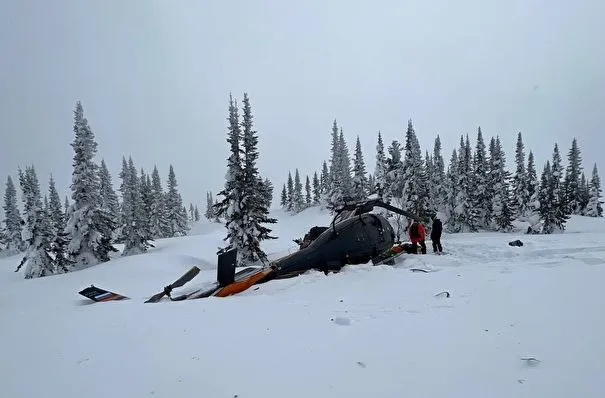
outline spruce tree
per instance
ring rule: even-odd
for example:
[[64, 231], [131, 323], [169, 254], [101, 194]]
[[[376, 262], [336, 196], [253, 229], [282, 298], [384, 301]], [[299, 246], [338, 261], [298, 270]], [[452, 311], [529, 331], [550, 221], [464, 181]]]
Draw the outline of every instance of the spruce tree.
[[540, 188], [538, 198], [539, 196], [540, 207], [539, 211], [542, 222], [542, 232], [548, 234], [552, 233], [555, 230], [557, 222], [555, 215], [557, 203], [557, 199], [554, 194], [554, 185], [552, 182], [553, 177], [552, 170], [549, 159], [545, 165], [541, 177]]
[[393, 198], [402, 198], [403, 192], [403, 164], [401, 147], [399, 142], [394, 139], [388, 149], [389, 156], [386, 160], [385, 178], [384, 191], [382, 195], [383, 201], [390, 203]]
[[492, 221], [492, 198], [490, 190], [490, 170], [487, 156], [485, 143], [480, 126], [478, 128], [475, 149], [473, 160], [473, 182], [474, 188], [472, 191], [473, 203], [476, 210], [477, 218], [477, 228], [489, 228]]
[[302, 190], [302, 185], [298, 168], [295, 171], [292, 203], [294, 212], [297, 213], [303, 210], [305, 206], [304, 207], [304, 202]]
[[443, 222], [448, 231], [453, 233], [462, 231], [461, 223], [457, 212], [459, 195], [461, 188], [458, 184], [459, 177], [458, 176], [458, 163], [459, 163], [457, 151], [454, 149], [451, 156], [446, 175], [446, 199], [444, 207], [444, 211], [446, 219]]
[[145, 237], [150, 240], [154, 239], [152, 231], [152, 227], [151, 222], [149, 215], [151, 214], [153, 207], [153, 202], [154, 198], [153, 194], [152, 183], [149, 175], [141, 168], [140, 185], [139, 184], [142, 203], [143, 209], [141, 213], [143, 216], [140, 222], [141, 224], [141, 228]]
[[537, 173], [534, 161], [534, 156], [532, 151], [529, 151], [528, 160], [526, 171], [527, 177], [526, 184], [527, 182], [527, 195], [528, 199], [527, 204], [526, 220], [529, 224], [532, 232], [539, 232], [540, 215], [539, 211], [540, 207], [539, 195], [540, 191], [540, 183], [537, 177]]
[[445, 163], [441, 151], [442, 149], [440, 137], [438, 134], [434, 142], [432, 158], [432, 170], [430, 182], [430, 188], [431, 186], [430, 194], [433, 199], [435, 210], [444, 212], [447, 195], [446, 186]]
[[206, 205], [205, 218], [206, 218], [211, 221], [214, 220], [214, 212], [213, 205], [214, 201], [213, 199], [212, 192], [208, 190], [206, 198]]
[[236, 249], [240, 258], [244, 253], [247, 243], [245, 239], [244, 231], [246, 227], [243, 223], [244, 214], [244, 180], [242, 164], [243, 162], [243, 150], [241, 146], [242, 135], [237, 104], [237, 103], [230, 94], [229, 105], [228, 128], [227, 141], [230, 146], [230, 155], [227, 161], [227, 170], [224, 188], [217, 194], [223, 198], [214, 205], [216, 216], [223, 219], [227, 230], [227, 234], [224, 240], [228, 242], [228, 247]]
[[189, 221], [192, 222], [195, 220], [194, 208], [193, 203], [190, 203], [189, 210]]
[[491, 158], [490, 163], [490, 173], [492, 177], [491, 183], [493, 184], [494, 192], [494, 196], [492, 202], [493, 222], [496, 229], [503, 232], [509, 232], [513, 227], [512, 223], [514, 219], [514, 207], [512, 203], [510, 184], [510, 172], [506, 169], [505, 160], [505, 154], [500, 141], [499, 137], [496, 137], [493, 153], [490, 154]]
[[17, 203], [18, 201], [16, 188], [11, 177], [8, 175], [4, 196], [4, 206], [3, 206], [5, 218], [4, 217], [5, 235], [5, 250], [9, 250], [12, 252], [25, 250], [26, 246], [21, 237], [22, 229], [22, 218]]
[[311, 186], [309, 178], [307, 174], [305, 181], [305, 207], [307, 207], [311, 206], [312, 200]]
[[356, 146], [354, 159], [353, 166], [353, 199], [359, 201], [364, 200], [368, 197], [369, 193], [369, 188], [368, 179], [366, 174], [366, 170], [360, 140], [358, 135], [357, 137]]
[[49, 180], [49, 210], [48, 212], [51, 219], [51, 226], [53, 231], [57, 234], [62, 233], [65, 227], [65, 214], [64, 214], [61, 201], [57, 191], [55, 182], [53, 177], [51, 173]]
[[590, 199], [590, 190], [589, 183], [587, 180], [584, 172], [582, 172], [580, 183], [580, 197], [579, 201], [580, 213], [578, 213], [585, 216], [586, 209]]
[[290, 171], [288, 172], [287, 185], [287, 202], [286, 209], [289, 211], [294, 211], [294, 182]]
[[127, 164], [124, 157], [120, 176], [122, 183], [120, 187], [120, 191], [122, 195], [122, 234], [124, 245], [122, 256], [134, 255], [146, 252], [149, 246], [149, 238], [145, 229], [144, 221], [146, 217], [142, 195], [141, 181], [137, 175], [136, 167], [130, 156]]
[[458, 225], [461, 232], [475, 232], [478, 230], [477, 215], [477, 211], [473, 204], [476, 202], [475, 195], [475, 186], [472, 151], [468, 134], [465, 141], [464, 135], [460, 137], [460, 144], [458, 152], [458, 166], [457, 175], [458, 179], [457, 183], [459, 187], [458, 196], [456, 200], [458, 206], [455, 210], [457, 214]]
[[200, 213], [197, 205], [196, 204], [194, 211], [194, 221], [199, 222], [200, 220]]
[[150, 234], [153, 239], [168, 237], [171, 232], [167, 217], [166, 202], [166, 197], [161, 182], [160, 174], [155, 164], [151, 177], [151, 206], [149, 214], [149, 222]]
[[592, 175], [591, 180], [589, 186], [589, 201], [585, 211], [586, 216], [593, 217], [603, 217], [603, 202], [600, 200], [602, 196], [601, 186], [596, 163], [595, 163], [593, 167]]
[[73, 203], [70, 210], [69, 219], [66, 224], [66, 231], [69, 235], [68, 254], [78, 268], [95, 265], [101, 262], [109, 261], [109, 254], [118, 250], [112, 246], [112, 231], [115, 226], [109, 214], [101, 208], [100, 187], [98, 176], [98, 167], [94, 162], [97, 146], [94, 135], [84, 115], [81, 103], [78, 100], [74, 114], [74, 123], [73, 130], [75, 134], [74, 140], [71, 145], [74, 151], [72, 182], [71, 186]]
[[564, 203], [567, 208], [567, 213], [574, 214], [581, 214], [582, 207], [580, 202], [581, 200], [581, 177], [583, 169], [582, 168], [582, 156], [576, 138], [573, 138], [571, 147], [568, 153], [568, 163], [564, 179], [563, 188]]
[[[317, 172], [314, 172], [313, 181], [313, 199], [312, 201], [313, 205], [317, 205], [320, 203], [321, 199], [321, 188], [320, 183]], [[284, 187], [284, 191], [283, 191], [285, 194], [285, 184]]]
[[381, 133], [379, 130], [376, 148], [376, 161], [374, 174], [375, 180], [375, 187], [373, 187], [379, 199], [385, 201], [385, 194], [388, 190], [387, 183], [387, 161], [384, 149], [384, 144], [382, 138]]
[[326, 161], [323, 161], [321, 174], [320, 179], [320, 190], [322, 197], [324, 197], [328, 194], [329, 186], [329, 170]]
[[165, 198], [166, 214], [166, 220], [168, 225], [169, 237], [182, 236], [186, 235], [189, 229], [187, 222], [187, 211], [183, 204], [182, 198], [177, 188], [178, 184], [172, 163], [169, 167], [168, 186]]
[[553, 187], [551, 187], [554, 203], [553, 209], [555, 222], [553, 231], [564, 231], [566, 223], [571, 213], [570, 209], [566, 202], [566, 194], [564, 189], [563, 176], [563, 169], [561, 157], [558, 147], [556, 143], [553, 150], [551, 171], [552, 177], [550, 181]]
[[118, 197], [113, 186], [112, 178], [104, 160], [102, 158], [99, 173], [100, 195], [101, 204], [101, 208], [108, 213], [115, 224], [119, 223], [119, 215], [120, 211]]
[[513, 206], [515, 217], [522, 221], [526, 221], [527, 217], [528, 205], [527, 176], [525, 166], [525, 150], [521, 132], [519, 132], [517, 137], [516, 154], [515, 158], [516, 164], [516, 170], [513, 178], [512, 187], [512, 195], [513, 199], [511, 205]]
[[286, 188], [286, 184], [283, 184], [283, 188], [281, 193], [280, 204], [283, 209], [287, 209], [288, 205], [288, 197]]

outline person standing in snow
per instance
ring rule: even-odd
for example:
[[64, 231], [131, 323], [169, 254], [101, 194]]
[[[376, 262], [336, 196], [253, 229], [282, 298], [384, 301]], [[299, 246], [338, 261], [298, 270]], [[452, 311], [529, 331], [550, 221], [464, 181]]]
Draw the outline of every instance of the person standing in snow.
[[427, 251], [425, 241], [426, 236], [426, 232], [424, 226], [420, 223], [418, 221], [414, 220], [409, 228], [409, 235], [412, 246], [413, 251], [417, 253], [418, 246], [416, 245], [420, 244], [421, 248], [422, 254], [426, 254]]
[[432, 243], [434, 253], [440, 253], [443, 251], [441, 243], [442, 227], [442, 222], [436, 215], [433, 219], [433, 222], [430, 236]]

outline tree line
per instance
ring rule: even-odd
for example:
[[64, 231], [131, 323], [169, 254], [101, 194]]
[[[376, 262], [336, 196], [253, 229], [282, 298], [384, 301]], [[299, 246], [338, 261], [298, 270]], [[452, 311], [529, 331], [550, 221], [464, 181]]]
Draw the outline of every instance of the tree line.
[[[595, 163], [588, 178], [583, 168], [581, 152], [576, 138], [573, 138], [567, 157], [567, 167], [563, 166], [559, 145], [554, 143], [552, 155], [538, 175], [532, 150], [527, 153], [521, 132], [517, 134], [514, 172], [506, 168], [506, 155], [499, 136], [491, 137], [487, 143], [479, 126], [473, 146], [468, 135], [461, 135], [458, 147], [452, 150], [447, 168], [443, 157], [440, 136], [436, 136], [432, 150], [422, 152], [412, 121], [409, 119], [404, 142], [394, 139], [386, 149], [379, 130], [377, 138], [374, 172], [367, 172], [358, 136], [352, 162], [342, 130], [335, 120], [332, 127], [331, 156], [328, 162], [324, 161], [320, 172], [314, 172], [311, 186], [309, 176], [305, 177], [304, 193], [301, 177], [297, 168], [293, 179], [290, 171], [282, 189], [280, 205], [286, 210], [295, 213], [314, 205], [324, 205], [332, 210], [347, 201], [362, 201], [373, 195], [387, 202], [426, 218], [440, 215], [448, 232], [511, 231], [515, 220], [528, 223], [528, 233], [551, 233], [563, 230], [571, 214], [602, 218], [602, 192], [597, 167]], [[398, 230], [408, 221], [396, 217]]]
[[[113, 244], [124, 244], [123, 256], [146, 252], [155, 239], [185, 235], [189, 229], [189, 216], [181, 198], [174, 169], [171, 164], [168, 173], [167, 190], [164, 191], [157, 166], [148, 175], [143, 168], [138, 171], [131, 157], [122, 159], [120, 199], [114, 189], [111, 176], [104, 160], [97, 164], [95, 158], [97, 151], [97, 142], [84, 114], [81, 102], [77, 102], [75, 107], [73, 129], [75, 137], [71, 145], [74, 151], [71, 191], [71, 202], [67, 196], [62, 204], [52, 174], [48, 183], [48, 192], [43, 196], [34, 164], [18, 170], [23, 209], [23, 213], [19, 210], [17, 188], [10, 175], [7, 179], [3, 207], [5, 216], [0, 229], [0, 249], [8, 254], [25, 253], [16, 271], [25, 266], [25, 278], [33, 278], [76, 270], [110, 260], [110, 254], [117, 251]], [[196, 209], [190, 204], [191, 218], [195, 218]]]

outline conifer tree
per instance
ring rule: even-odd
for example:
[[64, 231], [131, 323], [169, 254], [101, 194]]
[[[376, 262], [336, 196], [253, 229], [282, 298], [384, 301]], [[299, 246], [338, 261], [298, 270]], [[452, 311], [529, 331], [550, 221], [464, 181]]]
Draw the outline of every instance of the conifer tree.
[[456, 211], [457, 215], [458, 226], [461, 232], [475, 232], [478, 230], [477, 215], [477, 211], [473, 204], [476, 202], [475, 195], [475, 187], [472, 153], [469, 137], [467, 134], [466, 139], [462, 136], [460, 138], [460, 144], [458, 152], [458, 166], [457, 175], [458, 179], [457, 183], [459, 187], [458, 195], [456, 199], [457, 205]]
[[515, 217], [522, 221], [525, 221], [527, 217], [528, 205], [527, 176], [525, 166], [525, 150], [521, 132], [519, 132], [517, 137], [516, 154], [515, 158], [516, 164], [516, 170], [513, 178], [512, 187], [512, 192], [513, 200], [511, 204], [514, 210]]
[[586, 215], [592, 217], [603, 217], [603, 202], [601, 201], [602, 193], [601, 186], [596, 163], [595, 163], [593, 168], [591, 180], [589, 186], [589, 200], [588, 204], [586, 208]]
[[582, 207], [580, 203], [581, 199], [581, 186], [582, 164], [582, 156], [576, 138], [573, 138], [571, 147], [568, 153], [568, 163], [564, 179], [563, 188], [564, 203], [567, 208], [567, 212], [571, 214], [581, 214]]
[[312, 201], [312, 197], [310, 181], [310, 180], [307, 174], [305, 181], [305, 207], [307, 207], [311, 206]]
[[394, 139], [388, 149], [389, 156], [386, 160], [386, 168], [384, 190], [382, 197], [386, 203], [390, 203], [393, 198], [402, 198], [403, 192], [403, 164], [401, 147], [399, 142]]
[[150, 236], [154, 239], [169, 237], [171, 232], [167, 217], [166, 202], [166, 196], [163, 189], [159, 172], [155, 164], [151, 177], [151, 207], [149, 213], [149, 222]]
[[151, 222], [149, 215], [151, 214], [153, 207], [154, 196], [153, 195], [152, 183], [149, 175], [142, 168], [141, 170], [140, 181], [139, 185], [142, 202], [143, 209], [141, 213], [143, 217], [140, 221], [141, 228], [145, 237], [149, 240], [153, 240], [154, 239], [152, 231], [152, 227]]
[[214, 220], [214, 213], [213, 204], [214, 202], [213, 197], [211, 191], [207, 191], [206, 202], [206, 206], [205, 217], [209, 220]]
[[433, 145], [432, 164], [432, 170], [430, 182], [430, 195], [433, 199], [435, 210], [440, 211], [444, 211], [447, 196], [446, 187], [445, 162], [441, 153], [442, 149], [440, 137], [438, 134]]
[[22, 227], [21, 223], [22, 221], [21, 214], [17, 205], [18, 201], [16, 188], [11, 177], [8, 175], [4, 196], [4, 215], [5, 250], [9, 250], [12, 252], [25, 250], [25, 242], [21, 239]]
[[537, 173], [534, 161], [534, 156], [532, 151], [529, 151], [528, 160], [526, 171], [527, 175], [527, 198], [528, 196], [527, 207], [526, 220], [530, 225], [531, 231], [535, 232], [539, 232], [540, 215], [539, 211], [540, 207], [539, 195], [540, 191], [540, 183], [537, 177]]
[[166, 212], [166, 220], [168, 225], [169, 237], [182, 236], [186, 235], [189, 229], [187, 222], [187, 212], [183, 204], [182, 198], [177, 188], [177, 180], [172, 163], [169, 167], [168, 186], [165, 198]]
[[[146, 252], [149, 246], [149, 238], [144, 224], [145, 214], [144, 204], [142, 196], [142, 192], [141, 181], [137, 175], [136, 167], [130, 156], [127, 164], [124, 157], [120, 176], [122, 183], [120, 187], [120, 191], [122, 195], [122, 234], [125, 247], [122, 253], [122, 256], [134, 255]], [[144, 181], [144, 175], [142, 180]]]
[[590, 199], [590, 190], [589, 183], [587, 180], [584, 172], [582, 172], [580, 183], [580, 197], [579, 201], [580, 213], [578, 213], [585, 216], [586, 209]]
[[286, 189], [286, 184], [283, 184], [283, 188], [281, 193], [281, 197], [280, 204], [283, 209], [287, 209], [288, 203], [288, 197]]
[[473, 182], [474, 188], [472, 192], [473, 203], [477, 214], [477, 228], [489, 228], [492, 222], [492, 194], [490, 186], [490, 169], [487, 157], [486, 148], [481, 128], [478, 126], [475, 150], [473, 161]]
[[563, 181], [563, 169], [561, 156], [556, 142], [553, 150], [551, 171], [552, 177], [550, 181], [552, 185], [552, 193], [554, 202], [553, 209], [555, 222], [553, 231], [564, 231], [566, 223], [571, 213], [570, 209], [567, 205]]
[[502, 148], [499, 137], [496, 137], [494, 148], [492, 153], [490, 153], [491, 158], [490, 163], [490, 173], [492, 177], [491, 182], [494, 188], [494, 196], [492, 202], [493, 220], [495, 228], [500, 231], [507, 232], [512, 229], [512, 222], [514, 219], [514, 209], [512, 203], [510, 187], [510, 172], [506, 170], [505, 161], [505, 154]]
[[189, 221], [192, 222], [195, 220], [194, 208], [193, 203], [190, 203], [189, 212]]
[[557, 222], [555, 215], [557, 203], [557, 199], [554, 193], [554, 184], [552, 183], [553, 175], [549, 159], [545, 165], [541, 177], [539, 194], [540, 208], [540, 215], [542, 222], [542, 232], [548, 234], [552, 233], [555, 230]]
[[194, 221], [196, 221], [196, 222], [200, 221], [200, 213], [198, 208], [196, 204], [194, 211]]
[[366, 170], [360, 140], [358, 135], [357, 137], [356, 146], [353, 167], [353, 195], [354, 200], [365, 200], [369, 194], [369, 188], [368, 179], [366, 174]]
[[286, 209], [289, 211], [294, 211], [294, 182], [290, 171], [288, 172], [287, 185], [287, 202]]
[[384, 149], [384, 144], [382, 138], [381, 133], [379, 130], [376, 148], [376, 161], [374, 174], [375, 180], [375, 187], [373, 187], [379, 199], [385, 201], [385, 192], [387, 192], [387, 161]]
[[70, 210], [69, 219], [66, 224], [66, 231], [69, 235], [69, 244], [67, 250], [70, 257], [76, 266], [91, 266], [103, 262], [109, 261], [109, 253], [117, 251], [112, 245], [112, 232], [114, 225], [108, 213], [101, 208], [100, 187], [98, 176], [98, 166], [94, 162], [94, 158], [97, 151], [97, 144], [93, 133], [84, 115], [81, 103], [78, 100], [74, 114], [74, 140], [71, 145], [74, 150], [72, 182], [72, 198], [74, 202]]
[[100, 195], [101, 204], [101, 208], [108, 213], [115, 224], [119, 223], [119, 215], [120, 211], [118, 197], [113, 187], [112, 178], [104, 160], [102, 158], [99, 173]]
[[304, 202], [302, 190], [302, 185], [298, 168], [295, 171], [293, 194], [292, 205], [293, 203], [293, 210], [296, 214], [304, 209]]
[[[313, 198], [312, 203], [315, 205], [319, 204], [321, 199], [321, 188], [320, 183], [317, 172], [314, 172], [313, 181]], [[284, 194], [285, 192], [285, 185], [284, 187]]]
[[457, 151], [454, 149], [451, 155], [446, 176], [446, 200], [444, 210], [446, 218], [444, 221], [444, 227], [446, 227], [449, 232], [460, 232], [462, 229], [461, 223], [459, 219], [457, 210], [459, 194], [461, 188], [458, 184], [459, 177], [458, 176], [458, 163], [459, 163]]
[[51, 173], [49, 180], [49, 205], [48, 214], [51, 219], [51, 227], [55, 234], [63, 233], [65, 226], [65, 214], [64, 214], [61, 201], [57, 191], [55, 182]]
[[328, 194], [329, 186], [329, 170], [326, 161], [323, 161], [321, 174], [320, 179], [320, 191], [322, 195], [323, 196], [324, 196]]

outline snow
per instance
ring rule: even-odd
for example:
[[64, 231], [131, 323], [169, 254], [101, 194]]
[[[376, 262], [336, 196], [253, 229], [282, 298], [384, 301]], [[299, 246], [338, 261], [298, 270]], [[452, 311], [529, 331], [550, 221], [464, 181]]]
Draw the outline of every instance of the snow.
[[[602, 397], [605, 390], [605, 323], [602, 285], [605, 280], [605, 220], [573, 216], [565, 233], [548, 236], [517, 233], [463, 233], [443, 236], [445, 255], [401, 256], [396, 266], [348, 266], [340, 274], [309, 273], [296, 278], [270, 282], [232, 297], [146, 304], [142, 302], [196, 264], [203, 271], [180, 291], [186, 291], [215, 281], [216, 250], [223, 246], [224, 226], [203, 221], [195, 224], [189, 236], [161, 240], [147, 253], [123, 258], [114, 252], [112, 261], [75, 272], [30, 280], [13, 271], [21, 257], [0, 258], [0, 397], [189, 397], [404, 397]], [[279, 239], [262, 243], [272, 259], [297, 249], [292, 239], [300, 237], [313, 225], [326, 225], [331, 220], [327, 211], [312, 207], [293, 217], [281, 211], [271, 212], [279, 221], [274, 230]], [[92, 283], [132, 297], [126, 301], [94, 303], [76, 293]], [[523, 247], [509, 247], [508, 241], [522, 239]], [[412, 272], [411, 268], [421, 268], [432, 272]]]

